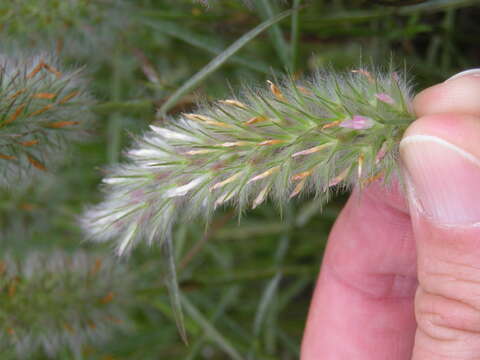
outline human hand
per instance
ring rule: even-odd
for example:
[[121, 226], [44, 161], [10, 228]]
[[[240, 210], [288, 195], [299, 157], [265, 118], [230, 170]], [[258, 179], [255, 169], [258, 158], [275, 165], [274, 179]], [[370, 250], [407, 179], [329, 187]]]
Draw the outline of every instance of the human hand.
[[302, 345], [301, 360], [399, 360], [480, 359], [480, 69], [459, 74], [445, 82], [422, 91], [414, 100], [414, 108], [418, 118], [406, 132], [400, 146], [402, 164], [409, 178], [407, 196], [403, 198], [398, 183], [389, 191], [379, 184], [373, 184], [360, 192], [354, 191], [332, 230], [312, 302]]

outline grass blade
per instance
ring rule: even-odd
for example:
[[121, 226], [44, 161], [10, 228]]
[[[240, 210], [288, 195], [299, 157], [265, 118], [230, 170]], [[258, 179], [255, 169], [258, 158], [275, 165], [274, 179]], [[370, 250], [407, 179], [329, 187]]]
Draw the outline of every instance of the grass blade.
[[[144, 20], [144, 23], [149, 26], [158, 31], [185, 42], [198, 48], [217, 55], [221, 53], [223, 49], [217, 45], [214, 38], [212, 42], [212, 37], [203, 36], [188, 30], [184, 27], [167, 21], [152, 21]], [[271, 73], [269, 67], [264, 63], [262, 63], [255, 59], [251, 58], [246, 58], [238, 56], [232, 56], [229, 60], [232, 62], [262, 73]]]
[[269, 27], [292, 14], [293, 10], [287, 10], [266, 21], [263, 22], [237, 40], [220, 54], [211, 61], [202, 69], [198, 72], [173, 93], [167, 101], [163, 104], [159, 110], [159, 114], [165, 114], [172, 107], [173, 107], [180, 98], [200, 84], [207, 77], [222, 65], [232, 56], [246, 44]]
[[165, 240], [162, 246], [166, 262], [166, 271], [167, 271], [165, 280], [167, 285], [175, 320], [181, 337], [185, 344], [188, 343], [181, 303], [181, 295], [180, 290], [178, 284], [172, 240], [171, 234]]
[[[282, 62], [284, 67], [288, 68], [291, 64], [289, 60], [290, 59], [289, 52], [290, 49], [284, 38], [281, 30], [278, 24], [274, 24], [269, 31], [269, 34], [272, 40], [275, 49], [278, 55]], [[274, 17], [274, 11], [271, 5], [269, 0], [259, 0], [258, 2], [261, 9], [267, 19]]]
[[278, 272], [268, 283], [261, 298], [255, 318], [254, 323], [253, 332], [256, 338], [259, 335], [266, 316], [269, 309], [269, 306], [274, 300], [277, 293], [278, 286], [282, 277], [282, 273]]
[[230, 356], [230, 359], [237, 360], [243, 360], [243, 357], [239, 354], [235, 348], [213, 325], [184, 295], [180, 295], [181, 302], [185, 310], [193, 320], [197, 322], [200, 327], [202, 328], [206, 335]]

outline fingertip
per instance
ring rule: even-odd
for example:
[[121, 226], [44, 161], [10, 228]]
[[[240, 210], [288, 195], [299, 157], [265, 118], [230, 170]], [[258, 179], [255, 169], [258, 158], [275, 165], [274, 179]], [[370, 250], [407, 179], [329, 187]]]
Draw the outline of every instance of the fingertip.
[[477, 190], [480, 179], [480, 119], [470, 115], [439, 114], [422, 117], [410, 126], [400, 144], [401, 159], [409, 181], [409, 199], [411, 211], [431, 220], [438, 224], [453, 226], [470, 226], [480, 222], [480, 213], [477, 206], [480, 201], [480, 194]]
[[413, 103], [414, 111], [418, 117], [435, 114], [453, 113], [480, 116], [480, 70], [476, 69], [460, 73], [441, 83], [428, 88], [422, 91], [414, 98]]

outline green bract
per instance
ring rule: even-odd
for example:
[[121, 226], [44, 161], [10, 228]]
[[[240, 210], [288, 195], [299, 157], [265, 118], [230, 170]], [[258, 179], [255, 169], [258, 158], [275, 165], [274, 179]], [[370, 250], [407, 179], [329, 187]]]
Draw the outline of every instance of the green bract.
[[246, 90], [241, 98], [225, 100], [201, 107], [195, 114], [184, 114], [177, 119], [169, 119], [163, 124], [152, 126], [127, 154], [128, 162], [111, 168], [104, 180], [105, 201], [87, 211], [83, 219], [84, 230], [96, 241], [116, 239], [118, 253], [122, 255], [143, 239], [150, 243], [166, 239], [175, 223], [202, 216], [208, 220], [215, 209], [224, 204], [235, 204], [240, 212], [249, 207], [254, 208], [269, 198], [282, 206], [293, 197], [309, 195], [327, 199], [333, 186], [362, 186], [379, 178], [388, 179], [396, 169], [398, 144], [405, 129], [414, 118], [410, 108], [411, 96], [407, 81], [394, 72], [379, 73], [361, 69], [346, 73], [319, 72], [310, 80], [296, 82], [290, 79], [279, 85], [269, 82], [269, 90]]

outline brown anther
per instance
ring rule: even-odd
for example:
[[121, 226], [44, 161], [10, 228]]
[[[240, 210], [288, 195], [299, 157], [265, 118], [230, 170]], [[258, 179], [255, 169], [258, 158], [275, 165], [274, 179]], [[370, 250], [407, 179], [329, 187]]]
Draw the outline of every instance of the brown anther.
[[14, 156], [2, 154], [0, 152], [0, 159], [9, 160], [13, 160], [17, 158]]
[[205, 124], [215, 126], [226, 128], [230, 128], [233, 126], [230, 124], [213, 120], [211, 121], [206, 121]]
[[31, 141], [26, 141], [19, 143], [23, 146], [28, 147], [32, 146], [37, 145], [39, 141], [37, 140], [29, 140]]
[[50, 105], [47, 105], [38, 110], [35, 111], [28, 116], [34, 116], [39, 115], [49, 110], [55, 105], [51, 104], [48, 104]]
[[42, 171], [46, 171], [47, 169], [45, 165], [38, 160], [31, 156], [32, 155], [27, 155], [27, 158], [28, 162], [36, 168]]
[[268, 85], [269, 84], [271, 92], [275, 95], [276, 98], [282, 101], [284, 101], [286, 100], [280, 89], [271, 81], [269, 80], [267, 80]]
[[290, 199], [298, 195], [303, 189], [307, 180], [307, 178], [303, 178], [295, 187], [291, 194], [289, 196]]
[[302, 93], [305, 95], [313, 95], [313, 92], [310, 90], [302, 86], [297, 86], [297, 89]]
[[248, 181], [248, 183], [254, 182], [265, 178], [279, 171], [281, 167], [280, 166], [276, 166], [272, 168], [271, 168], [264, 172], [260, 174], [255, 176]]
[[79, 124], [79, 122], [75, 121], [58, 121], [60, 122], [55, 122], [44, 125], [49, 128], [62, 128], [64, 127], [71, 126]]
[[259, 143], [258, 145], [261, 146], [275, 145], [279, 144], [284, 143], [287, 141], [285, 140], [277, 139], [273, 139], [271, 140], [267, 140]]
[[313, 173], [313, 170], [310, 170], [306, 171], [293, 175], [292, 178], [293, 181], [301, 180], [308, 177], [309, 176]]
[[223, 122], [217, 121], [207, 116], [203, 115], [190, 113], [185, 113], [187, 114], [182, 114], [188, 119], [194, 121], [200, 121], [208, 125], [216, 126], [221, 127], [231, 127], [231, 125], [227, 123]]
[[98, 259], [98, 257], [95, 261], [94, 265], [93, 265], [91, 270], [90, 271], [90, 275], [96, 275], [99, 271], [101, 269], [102, 263], [101, 259]]
[[67, 102], [78, 95], [81, 92], [79, 91], [74, 91], [69, 94], [68, 94], [64, 97], [57, 103], [62, 104], [63, 104]]
[[16, 333], [14, 329], [12, 328], [7, 328], [6, 332], [7, 330], [7, 332], [10, 336], [14, 336]]
[[3, 126], [7, 125], [15, 121], [20, 115], [23, 111], [25, 107], [25, 104], [23, 104], [19, 106], [15, 111], [4, 123], [0, 125], [0, 127]]
[[57, 69], [52, 66], [45, 63], [44, 62], [43, 66], [45, 69], [53, 74], [58, 78], [60, 78], [62, 75]]
[[328, 123], [324, 125], [323, 125], [321, 129], [323, 130], [334, 127], [340, 124], [341, 122], [342, 121], [338, 120], [336, 121], [335, 121]]
[[366, 70], [362, 69], [358, 69], [356, 70], [352, 70], [352, 73], [358, 73], [364, 76], [368, 79], [369, 82], [374, 83], [375, 83], [375, 80], [371, 74], [371, 73]]
[[366, 179], [362, 182], [362, 186], [366, 186], [370, 184], [383, 177], [384, 175], [384, 171], [381, 171], [371, 177]]
[[317, 146], [301, 151], [295, 153], [291, 155], [291, 157], [295, 157], [312, 154], [322, 150], [328, 146], [330, 145], [327, 143], [325, 144], [324, 144]]
[[183, 115], [188, 119], [190, 120], [206, 122], [211, 121], [215, 121], [211, 118], [203, 115], [191, 113], [184, 113]]
[[23, 89], [21, 89], [17, 91], [8, 98], [10, 99], [14, 99], [20, 95], [27, 91], [27, 89], [25, 88]]
[[34, 204], [28, 203], [24, 203], [20, 204], [20, 209], [26, 211], [32, 211], [36, 206]]
[[237, 107], [243, 109], [248, 109], [247, 105], [244, 104], [239, 101], [231, 99], [227, 99], [225, 100], [220, 100], [219, 103], [223, 104]]
[[33, 78], [37, 73], [45, 67], [45, 65], [43, 61], [40, 61], [32, 70], [29, 74], [27, 74], [26, 78], [29, 79]]
[[35, 94], [31, 97], [38, 99], [52, 99], [56, 97], [57, 95], [53, 93], [39, 93]]
[[111, 303], [114, 297], [114, 293], [110, 291], [104, 297], [100, 299], [100, 303], [102, 304], [106, 304]]
[[350, 168], [346, 168], [337, 176], [330, 181], [328, 185], [330, 187], [334, 186], [338, 184], [346, 178], [350, 170]]
[[242, 173], [237, 173], [224, 180], [215, 184], [211, 187], [211, 190], [215, 190], [224, 186], [236, 180], [241, 174]]
[[261, 122], [264, 122], [268, 120], [266, 117], [262, 116], [256, 116], [251, 118], [247, 121], [243, 123], [246, 125], [250, 125]]
[[224, 203], [226, 198], [228, 194], [228, 192], [223, 194], [215, 200], [214, 207], [215, 208]]
[[255, 199], [252, 205], [252, 209], [254, 209], [263, 203], [270, 188], [270, 186], [268, 185], [263, 188]]
[[231, 147], [244, 146], [249, 145], [249, 142], [243, 141], [238, 141], [234, 142], [226, 142], [219, 145], [219, 146], [224, 147]]

